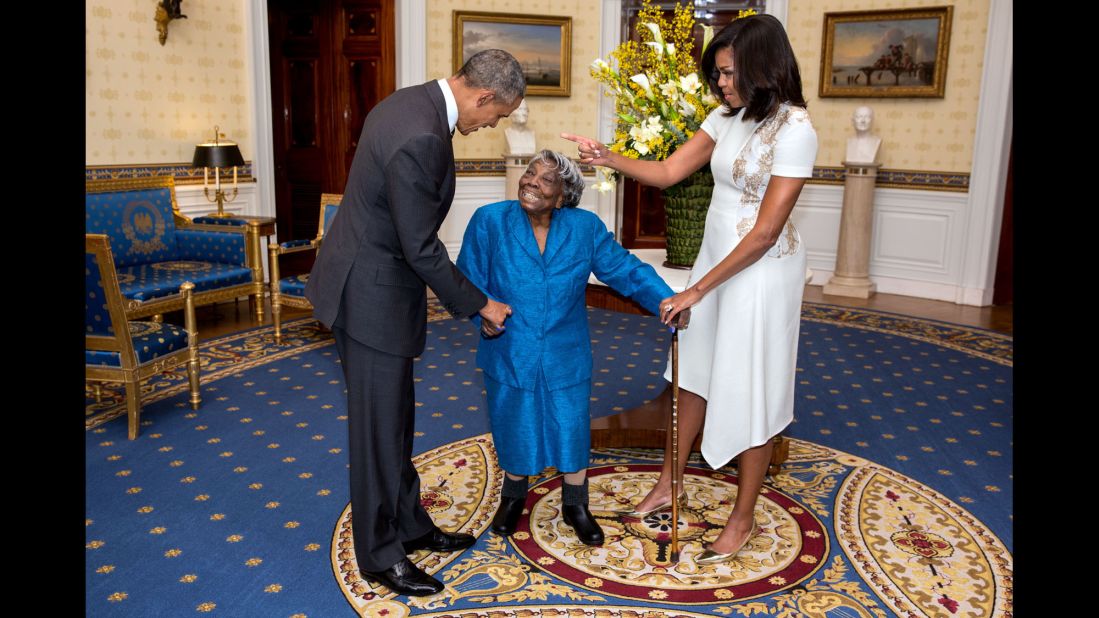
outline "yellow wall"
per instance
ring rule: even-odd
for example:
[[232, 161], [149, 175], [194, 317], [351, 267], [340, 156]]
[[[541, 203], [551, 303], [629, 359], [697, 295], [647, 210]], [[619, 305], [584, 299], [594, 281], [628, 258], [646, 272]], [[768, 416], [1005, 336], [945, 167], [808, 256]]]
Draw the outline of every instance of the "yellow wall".
[[[949, 3], [923, 0], [792, 0], [789, 5], [787, 28], [802, 74], [804, 91], [809, 103], [809, 111], [819, 138], [818, 166], [842, 166], [847, 138], [855, 134], [849, 119], [856, 106], [869, 105], [874, 111], [874, 123], [872, 132], [882, 137], [880, 159], [884, 168], [942, 172], [969, 173], [971, 169], [990, 0], [955, 0]], [[824, 12], [910, 8], [947, 5], [954, 5], [944, 98], [893, 99], [883, 98], [818, 98]]]
[[[86, 0], [86, 164], [107, 165], [186, 162], [192, 158], [194, 144], [209, 138], [215, 123], [228, 138], [238, 142], [246, 159], [252, 159], [252, 104], [248, 90], [244, 1], [190, 0], [182, 5], [189, 19], [172, 21], [166, 46], [158, 44], [152, 0]], [[791, 0], [787, 27], [801, 66], [809, 108], [820, 139], [819, 166], [840, 166], [851, 129], [850, 114], [857, 105], [868, 104], [875, 110], [875, 132], [884, 138], [880, 157], [885, 168], [964, 173], [970, 172], [988, 14], [989, 0], [955, 0], [945, 99], [817, 98], [824, 12], [928, 6], [927, 0]], [[598, 84], [588, 74], [588, 64], [599, 55], [601, 3], [589, 0], [427, 0], [427, 77], [434, 78], [452, 74], [452, 10], [572, 16], [572, 97], [530, 96], [530, 126], [536, 131], [538, 145], [568, 152], [572, 145], [556, 136], [563, 130], [595, 136], [599, 102]], [[506, 149], [503, 121], [499, 127], [454, 140], [457, 159], [494, 159]]]
[[86, 165], [109, 165], [183, 162], [192, 160], [195, 145], [213, 136], [213, 128], [216, 124], [229, 140], [237, 141], [246, 160], [252, 159], [251, 112], [247, 77], [244, 0], [189, 0], [181, 5], [186, 18], [170, 21], [166, 44], [161, 47], [153, 19], [157, 2], [150, 0], [86, 0]]
[[[537, 147], [554, 149], [571, 153], [575, 151], [574, 145], [558, 137], [561, 130], [595, 136], [599, 99], [598, 85], [588, 72], [588, 66], [599, 54], [601, 23], [601, 3], [594, 0], [427, 0], [427, 77], [431, 79], [452, 75], [453, 71], [452, 60], [453, 10], [572, 17], [571, 97], [529, 96], [527, 100], [530, 115], [528, 124], [535, 131]], [[510, 125], [506, 119], [494, 129], [483, 129], [469, 136], [456, 135], [454, 142], [456, 159], [498, 159], [507, 148], [503, 129]]]

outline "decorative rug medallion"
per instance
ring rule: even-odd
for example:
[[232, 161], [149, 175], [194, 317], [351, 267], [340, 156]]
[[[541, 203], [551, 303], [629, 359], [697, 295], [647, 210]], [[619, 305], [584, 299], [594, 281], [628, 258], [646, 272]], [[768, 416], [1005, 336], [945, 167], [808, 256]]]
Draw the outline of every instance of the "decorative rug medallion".
[[922, 610], [929, 614], [976, 616], [1010, 615], [1012, 603], [1012, 558], [997, 538], [967, 512], [919, 482], [872, 463], [866, 462], [847, 476], [840, 488], [837, 500], [836, 527], [844, 551], [864, 581], [871, 582], [890, 608], [901, 616]]
[[636, 517], [629, 514], [651, 489], [659, 474], [660, 465], [632, 464], [589, 469], [590, 509], [606, 533], [606, 541], [601, 548], [583, 545], [560, 516], [562, 479], [558, 475], [534, 487], [528, 496], [529, 518], [522, 519], [512, 541], [521, 555], [559, 578], [580, 587], [617, 597], [682, 604], [710, 603], [761, 596], [796, 585], [819, 569], [828, 553], [827, 535], [820, 521], [790, 497], [765, 486], [756, 505], [756, 522], [763, 530], [729, 563], [697, 566], [693, 560], [721, 533], [738, 493], [735, 475], [687, 467], [683, 479], [688, 498], [686, 507], [679, 509], [678, 535], [680, 556], [678, 562], [671, 562], [671, 509]]
[[[738, 480], [732, 469], [708, 470], [695, 458], [683, 474], [688, 503], [679, 512], [680, 561], [673, 563], [670, 554], [670, 509], [640, 517], [628, 514], [650, 489], [659, 475], [658, 451], [643, 449], [593, 450], [593, 467], [589, 469], [590, 509], [607, 535], [603, 547], [582, 545], [560, 517], [562, 477], [554, 474], [534, 478], [517, 532], [506, 539], [487, 531], [500, 499], [500, 477], [490, 433], [438, 447], [414, 460], [422, 478], [422, 502], [442, 529], [477, 535], [477, 545], [461, 554], [414, 553], [410, 559], [444, 583], [444, 592], [430, 597], [403, 597], [359, 577], [352, 547], [349, 506], [342, 511], [331, 546], [332, 569], [346, 598], [361, 616], [591, 616], [620, 617], [721, 615], [826, 616], [1011, 616], [1012, 558], [1002, 543], [964, 509], [920, 483], [867, 460], [801, 440], [791, 439], [790, 457], [780, 474], [769, 477], [756, 504], [755, 519], [761, 530], [735, 558], [724, 564], [697, 565], [693, 559], [718, 536], [735, 502]], [[555, 598], [574, 604], [528, 606]], [[681, 605], [696, 606], [707, 614], [678, 611]]]

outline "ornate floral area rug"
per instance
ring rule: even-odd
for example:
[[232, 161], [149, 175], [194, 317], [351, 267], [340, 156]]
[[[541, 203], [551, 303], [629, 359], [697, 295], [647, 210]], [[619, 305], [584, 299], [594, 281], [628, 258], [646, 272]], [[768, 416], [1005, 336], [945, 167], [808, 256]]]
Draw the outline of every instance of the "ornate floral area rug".
[[[718, 565], [695, 565], [694, 558], [719, 532], [737, 495], [736, 468], [714, 470], [695, 458], [684, 475], [688, 500], [675, 523], [667, 510], [640, 518], [627, 515], [656, 480], [661, 452], [643, 449], [593, 450], [590, 474], [591, 508], [607, 535], [598, 549], [581, 544], [560, 517], [561, 479], [551, 469], [533, 480], [519, 531], [505, 540], [488, 531], [500, 497], [500, 480], [475, 358], [478, 335], [472, 325], [433, 312], [426, 351], [417, 361], [416, 465], [422, 478], [422, 502], [442, 528], [475, 534], [477, 545], [457, 554], [416, 553], [411, 558], [447, 586], [441, 594], [423, 598], [400, 597], [358, 575], [350, 533], [343, 375], [331, 337], [308, 318], [285, 324], [285, 345], [275, 346], [269, 326], [202, 343], [202, 407], [190, 410], [183, 373], [162, 375], [146, 384], [141, 437], [128, 441], [120, 392], [86, 399], [86, 615], [105, 616], [449, 616], [466, 618], [555, 617], [757, 616], [850, 618], [856, 616], [1012, 616], [1012, 339], [1001, 334], [904, 316], [807, 303], [803, 309], [795, 421], [785, 432], [792, 446], [781, 473], [768, 478], [754, 514], [761, 531], [734, 560]], [[594, 368], [592, 414], [600, 417], [638, 405], [661, 392], [669, 338], [654, 318], [590, 310]], [[678, 527], [679, 560], [672, 560], [669, 532]]]
[[487, 531], [499, 499], [500, 483], [490, 434], [441, 446], [415, 459], [423, 484], [424, 503], [441, 526], [480, 537], [474, 548], [449, 556], [420, 551], [411, 558], [446, 584], [444, 592], [421, 600], [398, 596], [359, 577], [352, 547], [349, 510], [344, 509], [331, 541], [332, 569], [348, 602], [362, 615], [409, 616], [640, 616], [654, 610], [666, 615], [881, 616], [1010, 616], [1012, 604], [1012, 557], [1003, 544], [967, 511], [924, 484], [870, 461], [795, 439], [788, 464], [765, 485], [755, 512], [761, 531], [733, 561], [717, 565], [696, 565], [693, 560], [720, 532], [738, 491], [735, 469], [711, 470], [701, 462], [692, 462], [684, 477], [689, 501], [678, 515], [679, 561], [672, 561], [670, 510], [635, 518], [628, 514], [652, 486], [659, 473], [659, 453], [644, 449], [596, 450], [590, 472], [591, 508], [607, 536], [602, 548], [580, 543], [560, 517], [561, 476], [549, 475], [535, 479], [518, 532], [506, 539]]

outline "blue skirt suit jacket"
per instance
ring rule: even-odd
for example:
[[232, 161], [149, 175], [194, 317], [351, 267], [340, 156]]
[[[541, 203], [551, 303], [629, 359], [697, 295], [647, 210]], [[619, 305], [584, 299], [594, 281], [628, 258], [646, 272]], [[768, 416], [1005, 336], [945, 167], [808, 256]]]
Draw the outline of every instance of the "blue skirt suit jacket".
[[[550, 465], [568, 473], [586, 467], [590, 450], [590, 417], [588, 408], [593, 365], [585, 293], [589, 275], [594, 273], [599, 280], [655, 314], [660, 301], [675, 294], [653, 269], [623, 248], [595, 214], [575, 207], [554, 210], [544, 252], [540, 255], [529, 218], [516, 200], [487, 204], [476, 211], [467, 227], [457, 265], [473, 283], [489, 296], [510, 305], [513, 311], [501, 336], [481, 339], [476, 359], [486, 378], [490, 419], [501, 466], [509, 472], [535, 474]], [[502, 402], [507, 402], [507, 410], [497, 409]]]

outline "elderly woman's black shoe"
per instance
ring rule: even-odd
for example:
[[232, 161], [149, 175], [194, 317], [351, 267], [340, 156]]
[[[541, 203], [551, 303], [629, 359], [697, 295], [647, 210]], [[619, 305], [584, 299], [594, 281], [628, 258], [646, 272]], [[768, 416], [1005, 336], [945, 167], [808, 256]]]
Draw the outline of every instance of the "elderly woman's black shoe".
[[563, 521], [573, 528], [579, 540], [586, 545], [601, 546], [604, 542], [604, 534], [600, 526], [590, 512], [587, 504], [563, 504], [562, 509]]
[[520, 518], [523, 512], [525, 504], [525, 498], [517, 498], [503, 497], [491, 525], [491, 530], [495, 533], [502, 536], [509, 536], [515, 532]]

